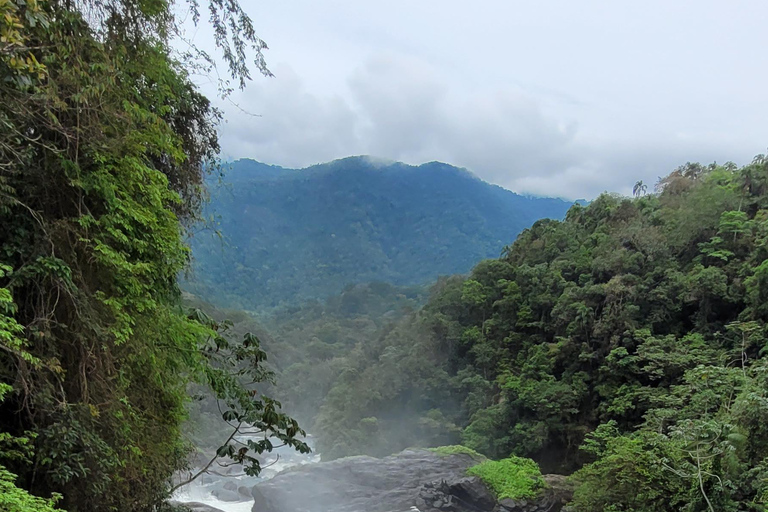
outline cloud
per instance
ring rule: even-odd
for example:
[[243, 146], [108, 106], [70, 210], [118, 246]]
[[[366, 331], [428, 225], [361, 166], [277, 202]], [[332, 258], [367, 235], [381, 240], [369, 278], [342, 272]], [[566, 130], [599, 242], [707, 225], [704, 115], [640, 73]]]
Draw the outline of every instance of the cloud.
[[276, 66], [273, 70], [277, 78], [252, 83], [247, 89], [231, 96], [232, 103], [224, 103], [225, 121], [219, 129], [224, 158], [251, 158], [268, 163], [291, 167], [300, 167], [337, 158], [361, 151], [358, 138], [355, 132], [359, 119], [346, 100], [337, 95], [321, 96], [310, 93], [303, 82], [289, 66]]
[[369, 60], [363, 67], [355, 71], [348, 82], [352, 100], [360, 117], [359, 136], [368, 153], [398, 159], [422, 158], [440, 142], [436, 139], [442, 126], [446, 121], [443, 110], [448, 89], [438, 78], [435, 71], [414, 59], [378, 56]]
[[393, 56], [379, 56], [356, 73], [350, 81], [352, 97], [364, 122], [360, 134], [368, 152], [415, 163], [431, 160], [442, 160], [452, 164], [470, 168], [489, 181], [501, 182], [533, 172], [551, 174], [562, 168], [573, 158], [571, 144], [574, 133], [574, 127], [545, 116], [535, 97], [517, 89], [478, 91], [468, 95], [459, 94], [448, 87], [452, 79], [440, 77], [437, 72], [412, 59], [399, 59]]
[[415, 164], [435, 160], [465, 167], [484, 179], [519, 192], [573, 198], [591, 198], [605, 190], [627, 193], [638, 178], [650, 183], [688, 160], [734, 160], [760, 150], [724, 138], [719, 133], [674, 134], [661, 127], [634, 125], [632, 119], [625, 120], [627, 137], [622, 139], [620, 133], [597, 136], [598, 129], [581, 130], [584, 120], [578, 114], [590, 105], [573, 96], [517, 85], [489, 88], [461, 86], [460, 77], [447, 76], [416, 57], [380, 52], [353, 71], [346, 81], [346, 89], [327, 94], [314, 93], [288, 65], [273, 68], [277, 78], [253, 84], [233, 98], [240, 107], [261, 117], [252, 117], [231, 106], [225, 106], [227, 123], [222, 127], [221, 136], [225, 157], [235, 158], [246, 157], [290, 167], [300, 167], [360, 153]]

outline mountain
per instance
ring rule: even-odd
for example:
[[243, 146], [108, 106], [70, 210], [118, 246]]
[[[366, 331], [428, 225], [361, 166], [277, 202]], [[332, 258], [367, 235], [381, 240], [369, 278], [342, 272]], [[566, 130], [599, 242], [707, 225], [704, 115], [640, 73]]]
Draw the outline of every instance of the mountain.
[[351, 284], [382, 280], [397, 285], [422, 284], [442, 275], [468, 272], [481, 258], [496, 257], [525, 228], [541, 218], [562, 218], [572, 203], [559, 199], [524, 196], [483, 181], [464, 169], [437, 162], [414, 166], [398, 163], [383, 163], [367, 157], [351, 157], [298, 170], [271, 166], [251, 160], [233, 161], [223, 182], [212, 185], [209, 212], [216, 219], [221, 237], [204, 232], [191, 239], [194, 261], [192, 274], [185, 283], [188, 290], [224, 306], [259, 309], [333, 295]]

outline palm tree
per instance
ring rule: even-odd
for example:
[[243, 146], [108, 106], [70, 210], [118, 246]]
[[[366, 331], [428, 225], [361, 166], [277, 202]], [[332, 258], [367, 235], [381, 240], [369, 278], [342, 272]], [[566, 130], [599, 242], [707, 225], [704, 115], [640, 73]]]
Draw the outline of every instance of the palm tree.
[[633, 188], [633, 194], [635, 197], [639, 197], [641, 195], [645, 195], [647, 191], [647, 187], [642, 180], [638, 180], [635, 184]]

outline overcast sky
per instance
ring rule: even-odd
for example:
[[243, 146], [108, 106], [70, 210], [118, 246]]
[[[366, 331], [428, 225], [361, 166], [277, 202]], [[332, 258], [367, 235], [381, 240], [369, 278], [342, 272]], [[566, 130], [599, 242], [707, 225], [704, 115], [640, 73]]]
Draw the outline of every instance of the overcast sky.
[[438, 160], [467, 168], [482, 178], [517, 192], [571, 198], [592, 198], [604, 190], [628, 193], [638, 178], [650, 184], [685, 161], [747, 163], [768, 146], [768, 3], [764, 0], [527, 1], [493, 0], [484, 1], [240, 0], [254, 21], [257, 32], [271, 47], [265, 56], [275, 78], [255, 77], [244, 91], [233, 94], [230, 102], [219, 103], [227, 118], [220, 131], [224, 158], [246, 157], [289, 167], [301, 167], [351, 155], [366, 154], [415, 164]]

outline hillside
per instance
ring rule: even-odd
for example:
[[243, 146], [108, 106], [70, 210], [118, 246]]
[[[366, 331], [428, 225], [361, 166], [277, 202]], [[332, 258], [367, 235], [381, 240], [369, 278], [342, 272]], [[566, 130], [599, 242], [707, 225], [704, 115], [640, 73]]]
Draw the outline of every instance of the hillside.
[[563, 200], [522, 196], [480, 180], [467, 171], [435, 161], [417, 167], [399, 163], [382, 164], [366, 157], [352, 157], [300, 170], [286, 169], [247, 160], [235, 161], [227, 171], [223, 183], [212, 185], [209, 209], [223, 238], [206, 231], [193, 238], [194, 271], [185, 286], [192, 292], [225, 306], [256, 309], [336, 294], [349, 284], [382, 281], [398, 285], [424, 284], [442, 275], [467, 272], [480, 259], [498, 256], [502, 248], [539, 218], [562, 218], [571, 204]]
[[741, 510], [765, 511], [768, 500], [768, 179], [768, 159], [761, 156], [745, 167], [687, 164], [660, 181], [660, 192], [632, 199], [603, 194], [588, 206], [573, 206], [564, 221], [539, 221], [519, 236], [501, 258], [479, 262], [470, 275], [440, 279], [425, 306], [376, 339], [349, 352], [341, 374], [329, 392], [312, 427], [321, 453], [328, 458], [360, 453], [391, 454], [415, 442], [436, 445], [459, 442], [490, 457], [530, 456], [546, 471], [577, 471], [573, 478], [578, 485], [572, 509], [587, 512], [630, 510], [639, 512]]

